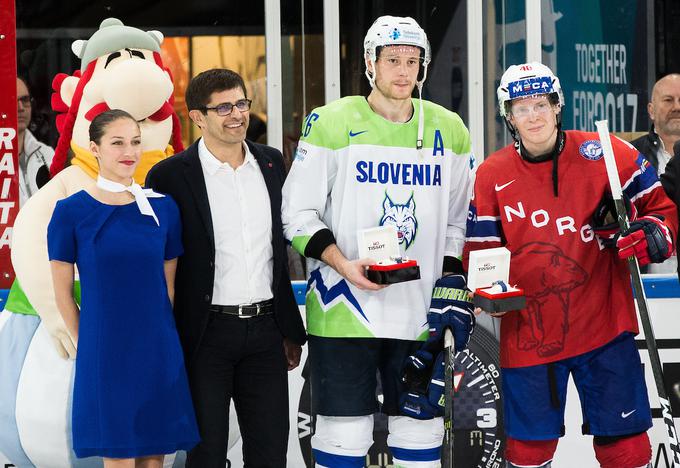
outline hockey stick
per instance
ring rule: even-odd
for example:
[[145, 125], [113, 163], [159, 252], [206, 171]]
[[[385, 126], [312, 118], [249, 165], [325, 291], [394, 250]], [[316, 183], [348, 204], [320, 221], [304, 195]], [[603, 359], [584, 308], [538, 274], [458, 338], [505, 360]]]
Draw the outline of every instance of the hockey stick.
[[[640, 320], [642, 324], [658, 396], [662, 407], [662, 413], [667, 432], [668, 439], [673, 458], [671, 466], [680, 467], [680, 448], [675, 427], [671, 405], [664, 384], [663, 370], [649, 314], [648, 307], [636, 256], [630, 256], [628, 262], [635, 298], [640, 315]], [[622, 190], [608, 128], [608, 122], [604, 120], [595, 123], [601, 141], [610, 187], [615, 204], [619, 226], [623, 232], [629, 228], [629, 222], [622, 197]]]
[[444, 420], [444, 426], [445, 430], [442, 451], [442, 468], [453, 468], [454, 464], [454, 443], [453, 422], [454, 372], [455, 350], [455, 343], [451, 328], [444, 329], [444, 344], [445, 376], [445, 397]]

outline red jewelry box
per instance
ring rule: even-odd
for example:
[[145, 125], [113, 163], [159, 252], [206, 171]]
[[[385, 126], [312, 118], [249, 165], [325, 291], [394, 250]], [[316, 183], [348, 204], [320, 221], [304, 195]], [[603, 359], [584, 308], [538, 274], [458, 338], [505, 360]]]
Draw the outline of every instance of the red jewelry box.
[[368, 279], [377, 284], [381, 284], [385, 285], [420, 279], [420, 271], [416, 260], [407, 260], [407, 261], [384, 264], [377, 263], [368, 267], [366, 274]]
[[490, 292], [493, 287], [479, 288], [475, 290], [473, 301], [474, 305], [489, 313], [503, 312], [522, 309], [526, 307], [526, 300], [523, 289], [519, 288], [510, 288], [510, 290], [503, 292]]

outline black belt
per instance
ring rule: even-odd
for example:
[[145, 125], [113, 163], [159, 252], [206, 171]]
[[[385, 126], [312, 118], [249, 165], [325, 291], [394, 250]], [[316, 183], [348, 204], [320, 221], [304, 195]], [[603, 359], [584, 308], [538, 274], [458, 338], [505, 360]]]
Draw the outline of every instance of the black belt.
[[209, 311], [224, 314], [233, 315], [244, 318], [270, 314], [273, 313], [273, 299], [251, 304], [233, 305], [212, 305], [209, 307]]

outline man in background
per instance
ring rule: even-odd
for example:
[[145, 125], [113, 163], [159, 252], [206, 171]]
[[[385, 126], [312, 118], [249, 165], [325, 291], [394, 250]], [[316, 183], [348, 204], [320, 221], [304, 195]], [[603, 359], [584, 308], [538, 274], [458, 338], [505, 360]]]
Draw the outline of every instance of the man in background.
[[[647, 106], [649, 117], [652, 123], [649, 133], [631, 142], [655, 168], [660, 178], [665, 173], [667, 165], [673, 155], [673, 148], [675, 143], [680, 140], [680, 74], [673, 73], [665, 76], [658, 80], [653, 87], [651, 100]], [[674, 273], [678, 267], [677, 256], [674, 255], [661, 264], [652, 264], [643, 272], [650, 273]]]
[[37, 140], [28, 128], [31, 121], [33, 101], [26, 83], [22, 78], [17, 77], [17, 94], [18, 116], [17, 122], [18, 146], [20, 206], [49, 180], [49, 168], [55, 151], [47, 145]]

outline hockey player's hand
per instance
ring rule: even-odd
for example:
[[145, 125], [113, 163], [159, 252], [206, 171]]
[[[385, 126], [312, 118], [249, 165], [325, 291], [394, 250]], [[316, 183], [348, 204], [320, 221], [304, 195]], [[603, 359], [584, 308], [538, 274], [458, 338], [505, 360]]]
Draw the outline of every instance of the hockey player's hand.
[[[486, 311], [479, 307], [475, 307], [474, 312], [475, 316], [478, 316], [482, 314], [482, 313], [486, 313], [491, 316], [495, 318], [499, 318], [503, 316], [507, 313], [507, 311], [499, 312], [490, 312]], [[474, 293], [470, 291], [470, 296], [471, 300], [474, 296]]]
[[[594, 233], [604, 247], [611, 248], [615, 247], [620, 234], [620, 229], [617, 220], [617, 214], [615, 204], [612, 196], [610, 192], [606, 192], [597, 207], [593, 215], [591, 222], [592, 228]], [[634, 204], [623, 194], [623, 201], [627, 214], [628, 218], [631, 223], [637, 219], [637, 210]]]
[[450, 328], [454, 336], [456, 353], [464, 350], [474, 329], [476, 321], [472, 299], [463, 275], [448, 275], [437, 280], [434, 287], [429, 311], [427, 315], [430, 333], [429, 341], [435, 339], [443, 341], [443, 332], [445, 328]]
[[325, 249], [321, 255], [321, 260], [331, 267], [354, 286], [362, 290], [369, 290], [376, 291], [384, 288], [386, 285], [381, 285], [371, 282], [365, 275], [365, 268], [375, 263], [375, 261], [367, 258], [355, 260], [348, 260], [340, 250], [336, 244], [331, 244]]
[[444, 361], [443, 352], [433, 355], [428, 350], [432, 343], [429, 339], [414, 355], [408, 357], [404, 366], [403, 380], [407, 390], [400, 395], [400, 411], [405, 415], [418, 419], [429, 419], [443, 415], [444, 403], [443, 397], [444, 391]]
[[659, 219], [653, 216], [644, 216], [630, 223], [630, 228], [619, 237], [616, 245], [619, 249], [619, 257], [623, 259], [633, 256], [637, 257], [638, 261], [641, 266], [651, 263], [661, 263], [673, 254], [673, 241], [668, 227]]
[[384, 288], [387, 285], [381, 285], [371, 282], [366, 276], [365, 271], [368, 266], [375, 264], [375, 261], [369, 258], [363, 258], [365, 259], [351, 260], [346, 260], [339, 265], [338, 273], [356, 287], [362, 290], [376, 291]]
[[435, 355], [429, 350], [424, 348], [428, 346], [427, 342], [424, 346], [413, 354], [407, 357], [404, 363], [402, 373], [402, 380], [408, 391], [425, 393], [431, 377]]

